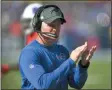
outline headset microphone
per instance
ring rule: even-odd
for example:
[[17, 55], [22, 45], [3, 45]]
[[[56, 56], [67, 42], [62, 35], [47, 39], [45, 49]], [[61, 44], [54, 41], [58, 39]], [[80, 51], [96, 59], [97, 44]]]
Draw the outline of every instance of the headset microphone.
[[55, 38], [58, 38], [58, 36], [54, 34], [47, 32], [46, 32], [36, 31], [41, 34], [45, 34], [47, 36]]

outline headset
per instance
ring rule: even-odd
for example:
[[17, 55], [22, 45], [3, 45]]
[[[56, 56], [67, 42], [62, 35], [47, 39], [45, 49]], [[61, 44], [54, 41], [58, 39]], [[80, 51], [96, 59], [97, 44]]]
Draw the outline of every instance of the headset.
[[[58, 6], [54, 5], [43, 5], [45, 6], [40, 6], [42, 7], [38, 8], [34, 16], [32, 21], [32, 25], [34, 30], [34, 32], [39, 32], [37, 33], [45, 34], [49, 36], [54, 37], [52, 34], [48, 33], [44, 32], [46, 33], [42, 33], [41, 30], [42, 19], [41, 21], [40, 16], [43, 10], [50, 7], [54, 7], [58, 9], [60, 11], [63, 18], [64, 20], [64, 16], [62, 12]], [[63, 19], [62, 21], [62, 25], [64, 23]], [[55, 38], [56, 38], [56, 37], [55, 36]]]

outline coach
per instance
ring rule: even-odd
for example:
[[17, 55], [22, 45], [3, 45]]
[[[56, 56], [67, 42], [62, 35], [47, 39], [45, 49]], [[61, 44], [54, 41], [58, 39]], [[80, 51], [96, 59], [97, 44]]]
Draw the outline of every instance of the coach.
[[[32, 23], [34, 31], [38, 33], [38, 35], [36, 39], [26, 46], [25, 46], [21, 52], [19, 59], [20, 70], [22, 79], [22, 89], [48, 89], [67, 90], [68, 88], [68, 84], [73, 88], [80, 89], [83, 87], [87, 79], [88, 75], [87, 70], [89, 66], [91, 57], [96, 49], [96, 46], [91, 46], [93, 47], [89, 50], [87, 49], [88, 45], [86, 41], [85, 44], [76, 48], [76, 49], [72, 51], [70, 55], [69, 54], [67, 49], [64, 46], [56, 44], [57, 40], [58, 42], [61, 25], [65, 23], [66, 21], [62, 12], [59, 7], [58, 7], [55, 5], [46, 5], [41, 7], [40, 7], [35, 14]], [[79, 57], [82, 57], [80, 61], [79, 58]], [[76, 64], [76, 63], [78, 63], [77, 67]]]

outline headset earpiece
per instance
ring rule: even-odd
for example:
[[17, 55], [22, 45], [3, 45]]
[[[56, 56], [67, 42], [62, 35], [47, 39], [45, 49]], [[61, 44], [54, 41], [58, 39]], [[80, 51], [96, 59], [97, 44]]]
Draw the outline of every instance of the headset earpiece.
[[37, 30], [39, 31], [40, 30], [41, 22], [39, 16], [41, 8], [41, 6], [36, 12], [34, 16], [32, 21], [32, 25], [34, 29], [34, 31], [38, 31]]

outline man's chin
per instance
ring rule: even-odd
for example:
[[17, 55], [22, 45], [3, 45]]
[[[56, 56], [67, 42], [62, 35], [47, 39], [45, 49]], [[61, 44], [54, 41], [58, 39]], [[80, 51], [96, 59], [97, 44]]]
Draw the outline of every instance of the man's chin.
[[58, 38], [51, 37], [43, 34], [44, 35], [42, 35], [46, 43], [46, 45], [48, 45], [49, 46], [54, 44], [57, 43], [58, 39]]

